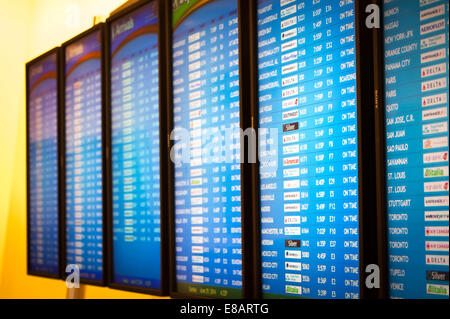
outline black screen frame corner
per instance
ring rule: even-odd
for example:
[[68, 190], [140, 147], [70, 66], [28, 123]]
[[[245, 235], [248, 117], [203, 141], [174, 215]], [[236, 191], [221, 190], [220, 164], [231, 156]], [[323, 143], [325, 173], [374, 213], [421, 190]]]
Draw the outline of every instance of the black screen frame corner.
[[[62, 138], [60, 129], [62, 124], [60, 120], [61, 106], [61, 79], [62, 75], [60, 71], [60, 47], [54, 47], [54, 48], [26, 63], [25, 67], [26, 87], [26, 103], [25, 107], [26, 117], [26, 191], [27, 195], [26, 204], [26, 237], [27, 246], [26, 250], [27, 262], [27, 275], [47, 278], [52, 279], [62, 279], [62, 251], [63, 251], [61, 243], [61, 217], [63, 213], [61, 209], [61, 164], [61, 159], [60, 155], [61, 147], [60, 143]], [[50, 56], [56, 53], [57, 75], [57, 125], [58, 169], [58, 188], [59, 192], [58, 197], [58, 274], [52, 274], [31, 270], [30, 250], [31, 244], [30, 227], [31, 222], [30, 201], [30, 188], [29, 155], [29, 115], [30, 92], [29, 81], [29, 75], [30, 69], [33, 65]]]
[[[166, 36], [165, 31], [166, 19], [166, 1], [162, 0], [140, 0], [111, 15], [106, 21], [105, 54], [106, 68], [105, 66], [106, 99], [106, 139], [107, 149], [106, 162], [108, 180], [108, 184], [106, 188], [108, 197], [107, 220], [107, 228], [108, 266], [109, 270], [107, 278], [107, 284], [109, 288], [163, 297], [168, 295], [169, 291], [169, 279], [167, 270], [169, 266], [167, 225], [168, 213], [162, 209], [167, 201], [167, 188], [168, 174], [166, 162], [167, 160], [167, 140], [166, 136], [167, 128], [167, 117], [165, 105], [167, 100], [166, 89]], [[161, 212], [160, 218], [161, 222], [160, 262], [161, 262], [161, 289], [145, 288], [136, 286], [121, 284], [114, 282], [113, 233], [112, 178], [111, 133], [111, 53], [110, 49], [111, 45], [111, 26], [113, 22], [133, 12], [150, 3], [156, 3], [158, 8], [158, 47], [159, 61], [158, 65], [159, 71], [159, 94], [160, 114], [159, 118], [160, 130], [160, 190]]]
[[67, 258], [66, 249], [66, 194], [66, 182], [65, 137], [66, 136], [65, 123], [65, 52], [68, 46], [95, 32], [100, 31], [101, 43], [101, 51], [102, 103], [102, 172], [103, 195], [102, 201], [103, 209], [102, 220], [103, 224], [102, 227], [103, 261], [102, 280], [93, 280], [80, 278], [80, 283], [90, 285], [103, 287], [107, 286], [108, 270], [108, 259], [107, 226], [108, 221], [107, 214], [107, 194], [106, 190], [109, 183], [108, 176], [106, 170], [106, 150], [107, 146], [105, 132], [106, 134], [106, 96], [105, 73], [106, 68], [105, 47], [106, 23], [99, 23], [62, 44], [61, 47], [61, 60], [60, 66], [62, 74], [61, 77], [61, 111], [63, 138], [61, 142], [61, 156], [62, 162], [61, 166], [62, 172], [62, 185], [61, 196], [63, 199], [62, 203], [63, 207], [62, 213], [63, 213], [62, 219], [63, 223], [61, 229], [62, 239], [64, 242], [62, 256], [62, 267], [64, 271], [61, 279], [66, 280], [68, 275], [65, 271]]
[[[382, 137], [384, 116], [380, 102], [382, 93], [382, 72], [380, 62], [380, 31], [376, 28], [369, 28], [366, 24], [366, 20], [372, 12], [365, 9], [370, 5], [375, 5], [381, 8], [381, 0], [363, 0], [355, 2], [355, 17], [357, 92], [358, 149], [358, 182], [359, 240], [359, 271], [360, 299], [382, 299], [385, 291], [385, 260], [382, 253], [385, 243], [380, 236], [384, 231], [384, 226], [381, 222], [385, 215], [384, 191], [384, 170], [378, 150], [384, 142]], [[366, 270], [369, 265], [377, 265], [380, 270], [380, 288], [372, 289], [366, 286]]]

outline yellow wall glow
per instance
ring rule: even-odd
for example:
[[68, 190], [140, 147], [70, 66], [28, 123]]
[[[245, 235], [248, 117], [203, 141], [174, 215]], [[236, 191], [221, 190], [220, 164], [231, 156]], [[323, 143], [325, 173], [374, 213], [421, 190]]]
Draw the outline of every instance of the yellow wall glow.
[[[30, 276], [26, 275], [26, 167], [25, 102], [25, 63], [69, 39], [92, 26], [94, 16], [107, 17], [111, 11], [121, 5], [125, 0], [0, 0], [0, 37], [3, 43], [0, 53], [0, 69], [2, 73], [0, 80], [0, 148], [2, 152], [0, 159], [0, 298], [66, 298], [66, 287], [63, 281]], [[150, 296], [114, 290], [107, 288], [89, 286], [85, 288], [85, 298], [151, 298]]]

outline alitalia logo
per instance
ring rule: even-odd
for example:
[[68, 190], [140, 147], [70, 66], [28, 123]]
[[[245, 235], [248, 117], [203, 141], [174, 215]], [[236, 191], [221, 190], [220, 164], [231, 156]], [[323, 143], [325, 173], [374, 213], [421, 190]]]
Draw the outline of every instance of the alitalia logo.
[[449, 286], [447, 285], [443, 285], [427, 284], [427, 294], [449, 296], [449, 290], [448, 292]]
[[289, 294], [294, 294], [301, 295], [301, 287], [297, 286], [286, 285], [285, 288], [285, 292]]
[[438, 177], [448, 176], [448, 167], [438, 167], [434, 168], [425, 168], [424, 171], [424, 176], [425, 178]]

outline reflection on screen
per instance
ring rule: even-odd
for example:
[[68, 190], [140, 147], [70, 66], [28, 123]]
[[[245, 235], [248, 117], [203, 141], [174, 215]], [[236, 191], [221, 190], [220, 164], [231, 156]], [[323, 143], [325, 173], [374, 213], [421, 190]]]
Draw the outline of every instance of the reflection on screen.
[[113, 189], [113, 255], [114, 283], [156, 289], [161, 289], [160, 215], [161, 211], [160, 194], [160, 162], [159, 107], [158, 40], [157, 4], [153, 2], [135, 11], [112, 23], [111, 54], [112, 165]]
[[259, 82], [260, 172], [262, 286], [264, 298], [306, 298], [347, 299], [359, 298], [358, 172], [355, 27], [355, 14], [354, 1], [278, 0], [260, 0], [258, 4], [258, 60]]
[[242, 297], [241, 219], [240, 147], [239, 132], [240, 123], [239, 110], [239, 57], [237, 1], [221, 0], [219, 1], [193, 1], [174, 7], [173, 16], [174, 31], [173, 38], [174, 134], [176, 154], [175, 176], [176, 270], [177, 289], [179, 293], [227, 298]]
[[65, 91], [66, 169], [66, 264], [78, 265], [80, 269], [80, 275], [82, 279], [97, 281], [103, 280], [103, 225], [102, 221], [103, 211], [102, 151], [102, 94], [101, 31], [95, 32], [67, 46], [65, 50]]
[[28, 74], [28, 88], [29, 92], [28, 113], [28, 163], [29, 185], [29, 268], [31, 272], [53, 275], [59, 275], [59, 256], [58, 251], [59, 247], [58, 224], [59, 215], [58, 186], [58, 123], [57, 62], [56, 52], [49, 56], [31, 65]]
[[449, 298], [449, 200], [448, 117], [449, 75], [448, 71], [449, 41], [449, 1], [394, 0], [384, 4], [385, 85], [386, 145], [388, 236], [390, 298], [425, 299]]

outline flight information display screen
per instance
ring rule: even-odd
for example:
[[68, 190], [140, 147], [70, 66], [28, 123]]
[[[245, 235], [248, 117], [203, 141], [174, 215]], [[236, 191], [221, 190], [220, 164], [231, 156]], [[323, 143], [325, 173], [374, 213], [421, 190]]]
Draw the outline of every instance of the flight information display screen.
[[29, 205], [28, 209], [29, 217], [29, 245], [28, 249], [29, 271], [35, 273], [40, 273], [57, 276], [59, 272], [59, 238], [58, 231], [59, 227], [58, 172], [58, 93], [57, 64], [57, 53], [55, 52], [29, 66], [27, 76], [28, 100], [28, 175]]
[[111, 107], [113, 203], [113, 279], [115, 283], [153, 289], [161, 289], [160, 236], [160, 217], [161, 213], [160, 192], [160, 158], [159, 109], [158, 32], [157, 5], [155, 1], [140, 8], [111, 23]]
[[300, 298], [353, 299], [359, 298], [359, 272], [358, 149], [355, 12], [354, 0], [341, 1], [308, 0], [259, 0], [257, 9], [259, 97], [260, 175], [262, 286], [263, 298]]
[[176, 288], [178, 293], [190, 294], [223, 298], [242, 297], [241, 214], [241, 184], [240, 151], [239, 46], [237, 0], [223, 0], [209, 1], [196, 0], [188, 2], [173, 1], [173, 59], [174, 131], [172, 135], [175, 142], [171, 157], [175, 164], [175, 221], [176, 253]]
[[103, 281], [103, 186], [102, 133], [102, 90], [101, 31], [98, 30], [68, 45], [65, 49], [65, 115], [66, 196], [66, 265], [79, 265], [81, 279], [93, 281]]
[[449, 298], [449, 137], [448, 129], [449, 83], [448, 63], [449, 55], [449, 2], [444, 0], [393, 0], [384, 2], [384, 33], [385, 79], [386, 149], [389, 279], [390, 298], [425, 299]]

